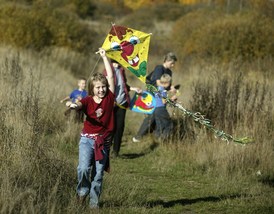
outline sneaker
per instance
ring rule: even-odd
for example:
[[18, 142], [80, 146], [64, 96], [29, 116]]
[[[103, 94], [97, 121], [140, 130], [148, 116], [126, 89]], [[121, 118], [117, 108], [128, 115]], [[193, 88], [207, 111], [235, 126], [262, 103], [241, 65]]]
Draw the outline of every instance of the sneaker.
[[132, 140], [135, 144], [136, 143], [141, 142], [141, 140], [135, 137], [133, 137]]
[[99, 206], [95, 204], [91, 204], [89, 205], [91, 209], [94, 209], [97, 210], [95, 209], [99, 210]]

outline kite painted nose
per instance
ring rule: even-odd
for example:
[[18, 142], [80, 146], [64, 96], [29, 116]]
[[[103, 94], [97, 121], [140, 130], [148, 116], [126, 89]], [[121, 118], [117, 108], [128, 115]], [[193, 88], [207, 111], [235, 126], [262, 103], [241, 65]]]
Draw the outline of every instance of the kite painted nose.
[[122, 51], [125, 55], [129, 56], [133, 53], [134, 47], [132, 44], [126, 41], [125, 41], [120, 44], [121, 46]]
[[134, 45], [132, 43], [125, 41], [120, 44], [122, 52], [121, 55], [124, 60], [128, 62], [128, 64], [129, 64], [133, 67], [134, 67], [138, 66], [139, 62], [139, 57], [138, 55], [134, 56], [132, 56], [132, 55], [134, 51]]

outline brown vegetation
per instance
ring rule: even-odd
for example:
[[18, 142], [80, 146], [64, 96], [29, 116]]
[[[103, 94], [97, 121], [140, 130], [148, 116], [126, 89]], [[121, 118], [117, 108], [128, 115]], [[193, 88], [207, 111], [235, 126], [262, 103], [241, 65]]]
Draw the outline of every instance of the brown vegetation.
[[[108, 21], [113, 20], [133, 28], [153, 32], [149, 56], [149, 70], [162, 61], [163, 54], [171, 50], [177, 54], [179, 60], [174, 73], [174, 84], [181, 83], [179, 102], [191, 111], [203, 113], [215, 127], [237, 137], [252, 137], [255, 143], [244, 146], [222, 141], [177, 109], [169, 108], [176, 126], [173, 141], [166, 143], [156, 143], [149, 135], [141, 144], [134, 144], [130, 142], [142, 120], [142, 115], [132, 112], [128, 112], [121, 159], [112, 160], [112, 173], [107, 175], [102, 198], [102, 213], [180, 213], [184, 212], [207, 213], [273, 213], [274, 150], [273, 67], [273, 18], [270, 12], [264, 14], [274, 8], [269, 1], [253, 1], [248, 5], [243, 1], [230, 1], [236, 3], [243, 2], [241, 11], [239, 5], [229, 12], [226, 1], [217, 1], [225, 4], [207, 5], [192, 5], [164, 4], [138, 10], [133, 12], [126, 7], [113, 8], [100, 2], [95, 4], [94, 11], [88, 1], [48, 1], [24, 0], [2, 1], [0, 8], [0, 27], [5, 30], [0, 32], [1, 47], [0, 52], [0, 164], [0, 213], [91, 213], [86, 207], [78, 207], [75, 201], [75, 193], [77, 154], [77, 144], [81, 127], [64, 116], [65, 107], [58, 102], [75, 87], [75, 76], [87, 76], [95, 70], [100, 71], [102, 67], [94, 51], [101, 45], [110, 25]], [[129, 72], [128, 79], [130, 84], [144, 86]], [[169, 11], [162, 16], [166, 7]]]

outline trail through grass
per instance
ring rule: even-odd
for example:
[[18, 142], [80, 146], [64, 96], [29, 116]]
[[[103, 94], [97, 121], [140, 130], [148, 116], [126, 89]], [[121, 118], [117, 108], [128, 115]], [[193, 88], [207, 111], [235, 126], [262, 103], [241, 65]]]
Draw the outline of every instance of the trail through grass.
[[260, 183], [256, 177], [248, 177], [237, 181], [237, 177], [225, 177], [225, 175], [217, 175], [212, 171], [212, 175], [199, 166], [192, 165], [188, 162], [180, 161], [175, 156], [179, 154], [182, 148], [176, 149], [174, 145], [168, 145], [155, 143], [150, 138], [140, 143], [126, 142], [123, 143], [122, 151], [120, 157], [111, 160], [111, 173], [105, 175], [105, 184], [102, 197], [102, 208], [99, 213], [272, 213], [274, 209], [273, 200], [273, 187]]

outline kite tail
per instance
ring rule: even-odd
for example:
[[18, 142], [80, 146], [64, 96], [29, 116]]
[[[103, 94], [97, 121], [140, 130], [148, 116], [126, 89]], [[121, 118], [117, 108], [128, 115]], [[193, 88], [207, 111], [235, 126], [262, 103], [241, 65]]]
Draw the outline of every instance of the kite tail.
[[215, 137], [225, 141], [228, 143], [231, 141], [235, 143], [241, 144], [244, 145], [248, 143], [254, 142], [254, 140], [250, 138], [246, 137], [239, 138], [235, 138], [231, 135], [228, 134], [221, 130], [216, 129], [213, 125], [212, 125], [210, 120], [205, 118], [200, 112], [192, 112], [186, 109], [180, 104], [177, 102], [171, 100], [170, 98], [161, 96], [161, 95], [157, 89], [157, 88], [152, 85], [148, 84], [147, 85], [147, 89], [154, 94], [156, 94], [160, 96], [165, 99], [166, 99], [167, 103], [168, 103], [174, 107], [178, 108], [180, 110], [186, 115], [190, 117], [196, 122], [200, 124], [206, 128], [214, 133]]

